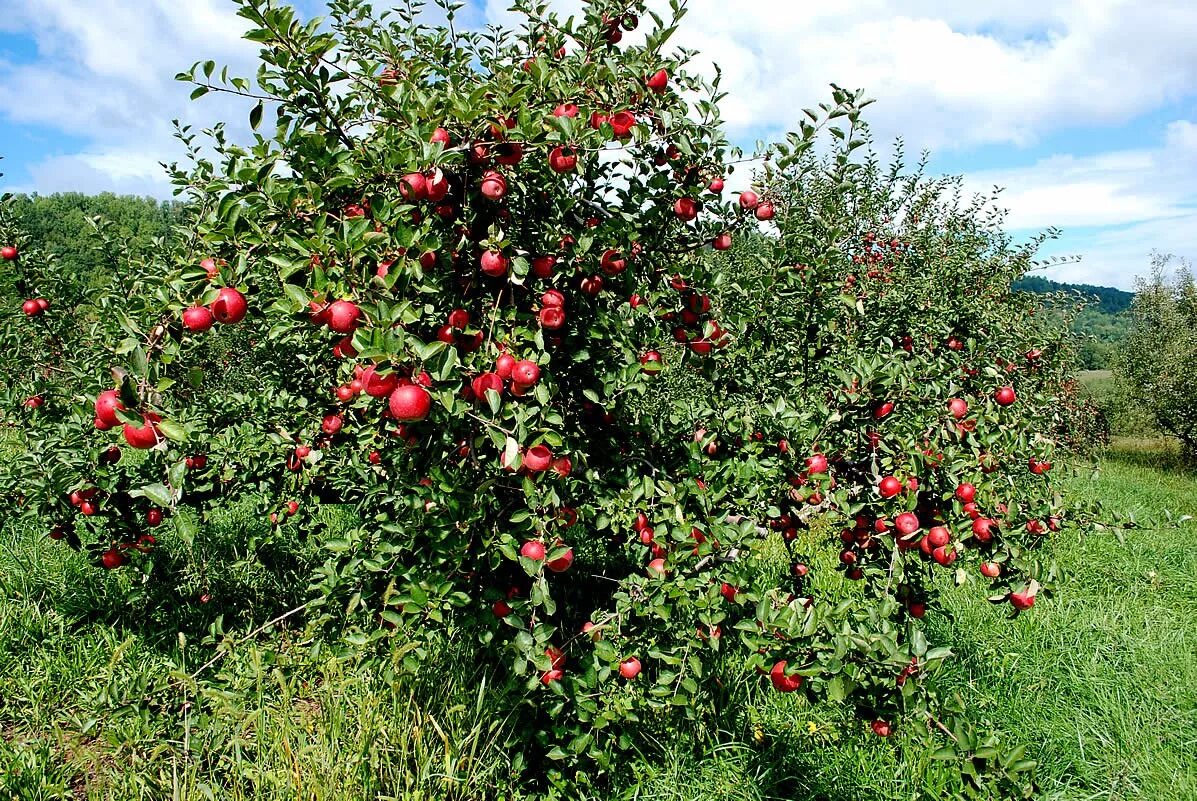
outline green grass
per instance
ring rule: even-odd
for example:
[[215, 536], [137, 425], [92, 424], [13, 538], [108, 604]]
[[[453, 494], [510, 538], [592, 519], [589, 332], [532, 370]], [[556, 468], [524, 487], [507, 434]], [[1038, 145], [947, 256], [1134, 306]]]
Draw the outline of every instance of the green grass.
[[[441, 656], [413, 677], [398, 667], [406, 640], [398, 637], [391, 662], [361, 662], [352, 654], [314, 653], [298, 631], [278, 629], [239, 646], [194, 679], [191, 674], [214, 654], [213, 642], [115, 625], [109, 615], [86, 613], [126, 590], [26, 524], [9, 523], [0, 537], [0, 799], [362, 799], [521, 798], [521, 754], [509, 713], [514, 700], [452, 641], [438, 644]], [[947, 590], [944, 606], [928, 615], [931, 628], [959, 654], [944, 678], [969, 702], [972, 717], [1038, 758], [1041, 798], [1193, 800], [1197, 791], [1197, 524], [1168, 522], [1197, 512], [1197, 477], [1183, 471], [1165, 444], [1119, 441], [1099, 473], [1078, 475], [1071, 491], [1104, 502], [1112, 515], [1131, 514], [1141, 527], [1062, 535], [1052, 547], [1068, 577], [1057, 592], [1017, 619], [984, 601], [976, 585]], [[917, 749], [867, 736], [838, 709], [811, 706], [798, 696], [778, 696], [752, 683], [732, 696], [738, 711], [698, 749], [683, 734], [644, 741], [617, 797], [669, 801], [784, 799], [909, 799], [938, 796], [954, 779]]]

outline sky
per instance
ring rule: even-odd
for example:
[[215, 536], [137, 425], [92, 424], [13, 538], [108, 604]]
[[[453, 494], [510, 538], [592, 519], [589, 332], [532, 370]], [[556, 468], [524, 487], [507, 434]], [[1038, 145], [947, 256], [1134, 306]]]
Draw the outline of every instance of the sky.
[[[1152, 250], [1197, 259], [1197, 1], [1177, 0], [692, 0], [675, 42], [702, 52], [696, 69], [722, 68], [728, 133], [747, 150], [796, 126], [801, 109], [829, 99], [829, 83], [862, 89], [877, 101], [865, 114], [879, 143], [902, 137], [910, 154], [929, 149], [932, 171], [964, 175], [969, 191], [986, 192], [1002, 186], [1001, 203], [1009, 209], [1008, 228], [1021, 239], [1054, 225], [1065, 232], [1040, 254], [1068, 258], [1043, 272], [1046, 277], [1129, 289], [1148, 268]], [[161, 163], [183, 158], [171, 120], [203, 128], [221, 119], [245, 119], [246, 109], [235, 99], [211, 95], [191, 103], [188, 87], [173, 76], [201, 59], [230, 65], [232, 74], [253, 75], [257, 47], [239, 38], [246, 26], [229, 0], [0, 0], [0, 191], [107, 191], [170, 197]], [[506, 21], [508, 0], [467, 0], [459, 20], [472, 28]], [[321, 0], [297, 0], [307, 16], [320, 13]], [[562, 12], [578, 8], [582, 0], [551, 0]]]

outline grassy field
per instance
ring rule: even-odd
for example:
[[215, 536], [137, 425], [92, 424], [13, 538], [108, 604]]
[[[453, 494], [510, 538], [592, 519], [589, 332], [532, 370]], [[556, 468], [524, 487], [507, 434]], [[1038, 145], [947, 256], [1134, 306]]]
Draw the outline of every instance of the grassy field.
[[[102, 599], [126, 591], [23, 522], [7, 522], [0, 539], [0, 798], [312, 799], [520, 797], [518, 748], [513, 745], [509, 698], [451, 642], [439, 643], [442, 658], [413, 677], [399, 670], [400, 650], [389, 665], [313, 650], [296, 632], [269, 632], [244, 643], [201, 671], [221, 637], [185, 639], [162, 629], [116, 624]], [[1141, 527], [1062, 536], [1055, 544], [1057, 558], [1070, 576], [1058, 593], [1015, 620], [967, 587], [946, 592], [945, 606], [928, 614], [936, 633], [959, 654], [948, 679], [970, 706], [972, 716], [1038, 758], [1041, 797], [1052, 799], [1195, 799], [1197, 787], [1197, 525], [1179, 518], [1197, 514], [1197, 477], [1182, 472], [1168, 449], [1120, 440], [1098, 474], [1077, 476], [1072, 490], [1140, 520]], [[643, 739], [640, 758], [628, 768], [621, 797], [641, 799], [909, 799], [934, 796], [953, 782], [942, 766], [903, 746], [902, 736], [888, 742], [862, 736], [860, 725], [793, 697], [767, 693], [751, 682], [723, 731], [706, 732], [703, 746], [688, 745], [693, 732]]]

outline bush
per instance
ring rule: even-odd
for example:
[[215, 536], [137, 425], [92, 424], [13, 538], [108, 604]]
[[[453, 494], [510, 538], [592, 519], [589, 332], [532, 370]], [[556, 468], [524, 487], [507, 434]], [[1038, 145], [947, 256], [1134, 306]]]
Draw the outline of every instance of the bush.
[[[185, 131], [194, 162], [171, 172], [188, 204], [179, 233], [148, 259], [135, 259], [77, 302], [5, 314], [5, 368], [23, 377], [6, 405], [32, 445], [0, 475], [0, 490], [104, 568], [138, 574], [139, 591], [185, 603], [222, 575], [220, 602], [278, 613], [300, 598], [299, 575], [310, 575], [305, 623], [335, 647], [403, 646], [408, 670], [432, 658], [438, 631], [474, 642], [480, 662], [505, 666], [520, 688], [526, 762], [565, 795], [606, 786], [637, 738], [730, 713], [718, 679], [730, 666], [780, 692], [845, 703], [877, 737], [901, 736], [961, 765], [963, 793], [980, 798], [1027, 793], [1029, 763], [957, 720], [934, 692], [934, 675], [950, 651], [931, 642], [920, 620], [934, 604], [931, 573], [941, 569], [1020, 613], [1057, 579], [1037, 546], [1069, 519], [1050, 481], [1059, 441], [1075, 423], [1060, 407], [1074, 345], [1066, 330], [1010, 286], [1027, 271], [1036, 243], [1013, 247], [989, 202], [961, 203], [958, 184], [879, 165], [866, 151], [860, 96], [840, 89], [773, 153], [751, 190], [730, 201], [722, 185], [737, 157], [719, 132], [718, 89], [686, 71], [687, 58], [664, 50], [674, 26], [635, 3], [596, 0], [570, 21], [518, 2], [522, 29], [460, 34], [399, 9], [378, 20], [356, 0], [334, 3], [328, 25], [300, 24], [291, 9], [240, 0], [263, 60], [254, 85], [203, 62], [183, 76], [197, 88], [259, 98], [249, 122], [268, 131], [242, 147], [215, 128], [208, 162]], [[19, 291], [56, 298], [53, 264], [0, 218], [0, 237], [19, 245]], [[240, 542], [212, 534], [231, 509], [244, 516]], [[811, 156], [823, 130], [833, 143], [826, 162]], [[842, 575], [811, 569], [831, 556]], [[154, 534], [165, 515], [172, 536]]]

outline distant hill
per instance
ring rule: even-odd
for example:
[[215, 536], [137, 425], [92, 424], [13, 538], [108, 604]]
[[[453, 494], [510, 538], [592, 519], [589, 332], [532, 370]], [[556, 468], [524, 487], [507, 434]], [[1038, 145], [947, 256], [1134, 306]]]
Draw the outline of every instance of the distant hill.
[[1109, 369], [1115, 353], [1125, 338], [1130, 324], [1130, 308], [1134, 298], [1134, 293], [1109, 287], [1057, 282], [1039, 277], [1025, 277], [1014, 285], [1014, 290], [1038, 294], [1066, 293], [1090, 304], [1078, 315], [1073, 327], [1075, 331], [1090, 338], [1082, 346], [1080, 355], [1081, 367], [1088, 370], [1102, 370]]

